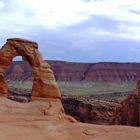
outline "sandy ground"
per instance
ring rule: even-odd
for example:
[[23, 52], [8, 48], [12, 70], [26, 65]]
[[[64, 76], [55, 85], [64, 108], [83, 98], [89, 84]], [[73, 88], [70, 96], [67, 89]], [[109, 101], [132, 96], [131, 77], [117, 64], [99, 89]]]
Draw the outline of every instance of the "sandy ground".
[[[140, 128], [124, 126], [107, 126], [88, 124], [79, 123], [75, 123], [69, 122], [62, 118], [57, 115], [57, 110], [53, 109], [56, 113], [55, 115], [51, 114], [52, 113], [44, 114], [45, 107], [46, 108], [48, 108], [49, 104], [47, 100], [36, 100], [36, 99], [29, 103], [20, 103], [12, 101], [3, 97], [0, 97], [0, 140], [140, 140]], [[53, 101], [55, 105], [60, 104], [56, 101]]]

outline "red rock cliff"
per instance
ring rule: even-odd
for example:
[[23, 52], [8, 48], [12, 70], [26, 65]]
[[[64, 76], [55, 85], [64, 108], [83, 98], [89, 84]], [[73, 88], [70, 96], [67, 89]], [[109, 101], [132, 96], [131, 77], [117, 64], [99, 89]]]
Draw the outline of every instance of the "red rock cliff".
[[[47, 61], [51, 66], [54, 72], [56, 80], [61, 81], [99, 81], [110, 82], [129, 81], [136, 81], [140, 76], [140, 63], [103, 63], [105, 62], [99, 63], [78, 63], [59, 61]], [[13, 80], [31, 80], [32, 78], [32, 71], [30, 65], [25, 61], [21, 61], [23, 62], [13, 62], [12, 65], [9, 66], [5, 74], [6, 79]]]
[[136, 89], [132, 91], [130, 95], [123, 101], [121, 103], [116, 109], [116, 111], [114, 115], [114, 124], [125, 125], [136, 126], [140, 126], [140, 79], [137, 83], [137, 85]]

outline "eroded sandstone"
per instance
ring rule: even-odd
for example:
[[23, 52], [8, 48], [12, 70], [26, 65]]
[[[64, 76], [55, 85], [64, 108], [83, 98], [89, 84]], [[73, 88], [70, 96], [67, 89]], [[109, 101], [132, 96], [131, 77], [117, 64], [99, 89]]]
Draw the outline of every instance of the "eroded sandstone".
[[140, 125], [140, 79], [137, 83], [137, 86], [125, 100], [124, 99], [118, 107], [117, 105], [116, 111], [114, 115], [114, 124], [121, 125], [137, 126], [138, 128]]
[[51, 69], [49, 64], [44, 61], [38, 49], [38, 44], [35, 42], [30, 41], [28, 40], [16, 38], [10, 38], [12, 39], [7, 39], [6, 45], [5, 43], [0, 50], [0, 92], [3, 96], [4, 95], [8, 93], [8, 88], [7, 84], [4, 79], [4, 73], [7, 68], [11, 63], [13, 58], [16, 56], [22, 56], [24, 60], [27, 60], [31, 66], [32, 68], [33, 75], [33, 79], [32, 96], [35, 97], [54, 98], [60, 98], [60, 92], [58, 87], [56, 83], [54, 75]]
[[[138, 140], [140, 139], [139, 128], [134, 127], [114, 126], [109, 126], [78, 123], [71, 123], [68, 121], [66, 121], [65, 117], [62, 112], [58, 112], [57, 108], [60, 107], [59, 100], [57, 99], [52, 100], [51, 98], [37, 98], [32, 100], [32, 102], [26, 104], [20, 103], [1, 97], [0, 100], [0, 140], [20, 140], [18, 139], [25, 140], [127, 140]], [[57, 106], [58, 107], [51, 110], [49, 109], [52, 107], [56, 107]], [[46, 112], [44, 115], [44, 111]]]

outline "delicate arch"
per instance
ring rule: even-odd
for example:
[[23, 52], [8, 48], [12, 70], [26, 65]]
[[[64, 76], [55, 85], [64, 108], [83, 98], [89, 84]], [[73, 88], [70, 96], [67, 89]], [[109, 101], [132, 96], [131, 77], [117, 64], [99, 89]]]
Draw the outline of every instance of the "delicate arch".
[[14, 57], [19, 56], [21, 56], [28, 61], [32, 68], [33, 74], [34, 80], [33, 78], [32, 96], [37, 97], [42, 97], [49, 98], [47, 97], [54, 98], [60, 98], [60, 92], [55, 80], [54, 75], [51, 69], [50, 70], [50, 65], [44, 61], [39, 51], [38, 50], [38, 44], [35, 42], [30, 41], [28, 40], [16, 38], [10, 38], [12, 39], [7, 39], [6, 45], [5, 43], [0, 50], [0, 92], [3, 96], [4, 95], [8, 93], [8, 87], [6, 82], [4, 79], [4, 73], [6, 69], [11, 63]]

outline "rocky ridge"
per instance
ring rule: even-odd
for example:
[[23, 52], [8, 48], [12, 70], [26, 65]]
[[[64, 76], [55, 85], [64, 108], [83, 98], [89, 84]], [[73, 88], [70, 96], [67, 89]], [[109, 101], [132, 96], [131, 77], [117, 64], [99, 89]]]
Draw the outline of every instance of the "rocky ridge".
[[[108, 62], [94, 63], [79, 63], [60, 61], [52, 61], [48, 60], [47, 62], [49, 63], [54, 73], [55, 77], [57, 81], [82, 81], [109, 82], [131, 81], [136, 81], [140, 76], [140, 63], [112, 63]], [[5, 78], [8, 80], [15, 80], [19, 81], [32, 80], [32, 69], [28, 63], [29, 62], [23, 61], [16, 61], [11, 63], [13, 64], [8, 66], [6, 73], [5, 71]]]

